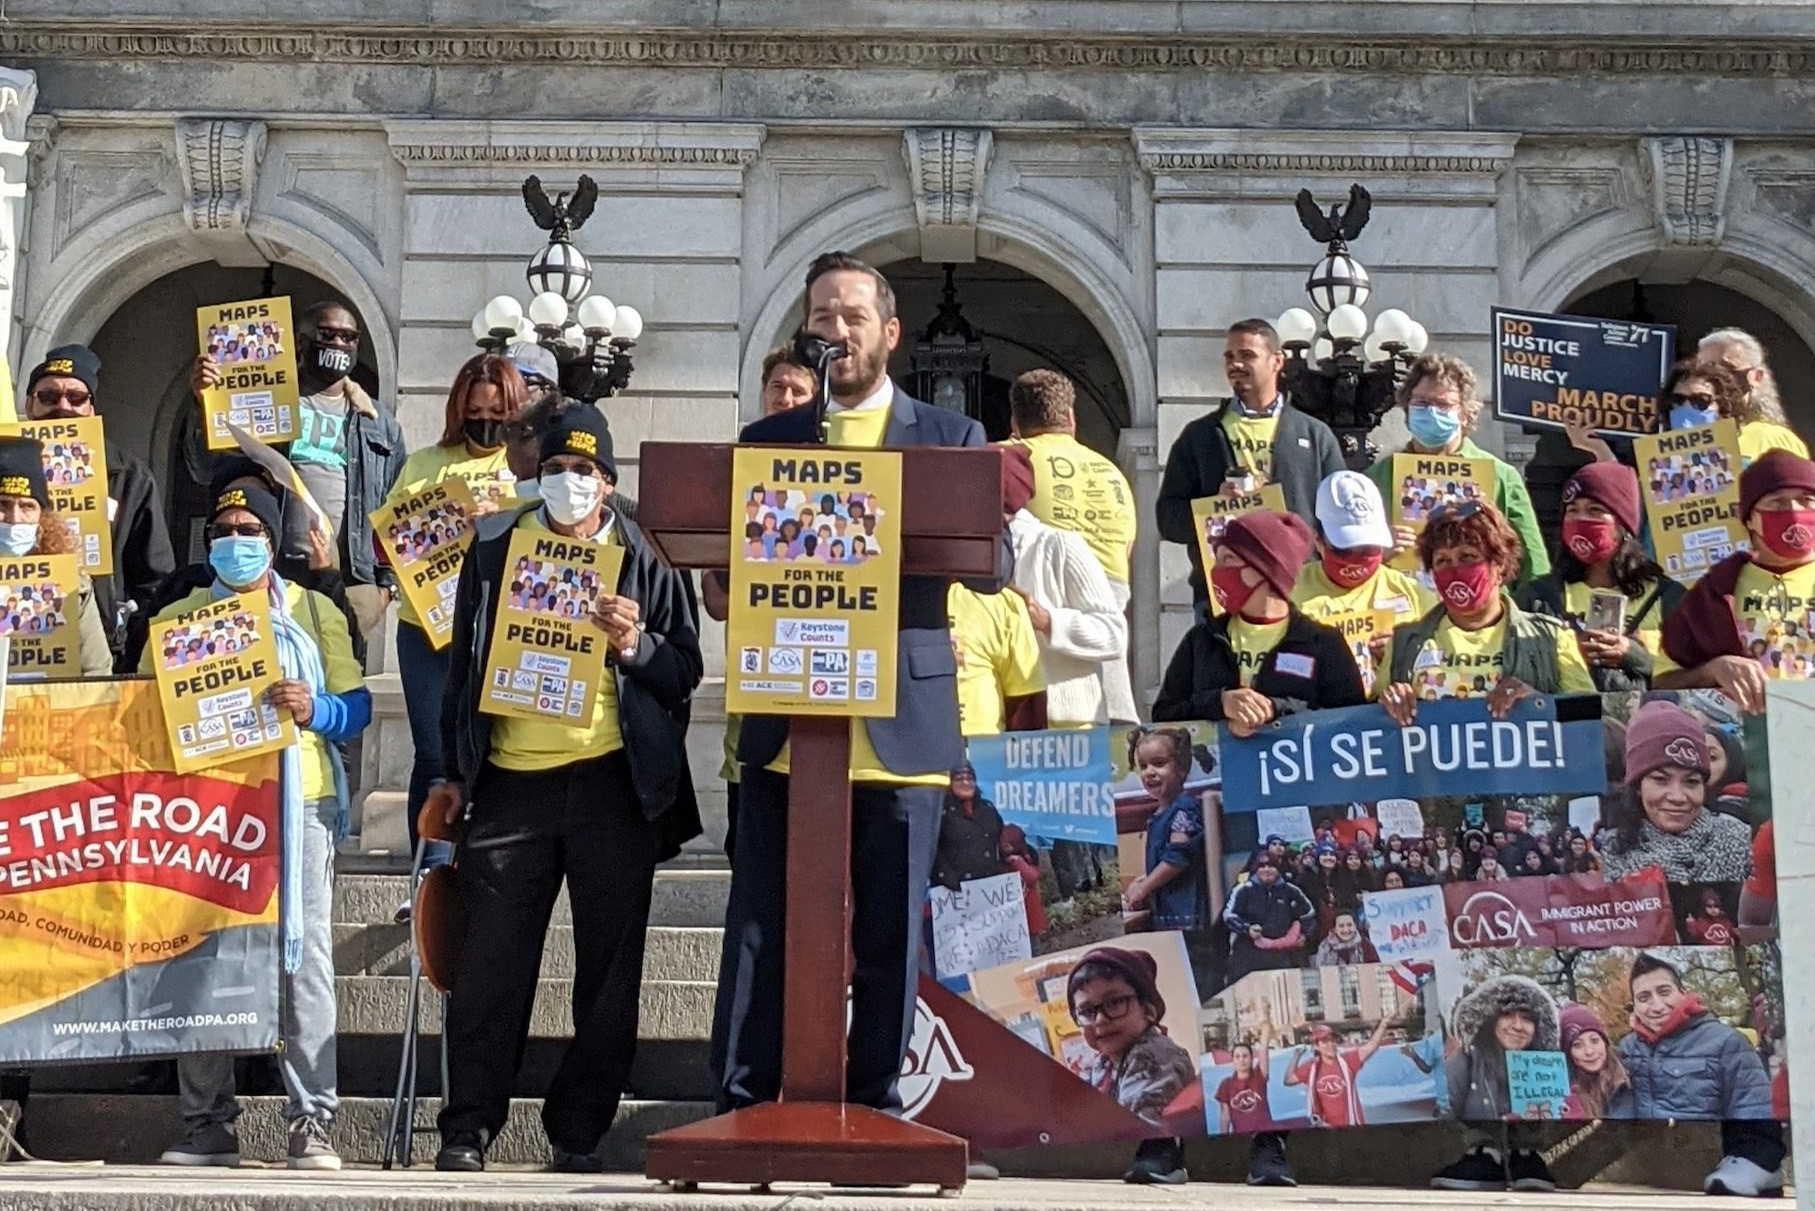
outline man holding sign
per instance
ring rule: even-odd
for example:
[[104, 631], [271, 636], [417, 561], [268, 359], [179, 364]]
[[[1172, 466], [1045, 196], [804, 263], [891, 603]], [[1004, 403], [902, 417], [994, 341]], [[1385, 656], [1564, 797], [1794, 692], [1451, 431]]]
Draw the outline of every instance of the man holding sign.
[[[452, 823], [467, 817], [458, 860], [458, 887], [469, 920], [447, 1018], [448, 1077], [437, 1169], [476, 1172], [505, 1124], [549, 918], [565, 879], [575, 922], [574, 1037], [547, 1090], [542, 1120], [561, 1172], [598, 1172], [598, 1148], [613, 1120], [635, 1053], [643, 949], [655, 867], [701, 830], [684, 748], [689, 699], [703, 672], [692, 597], [682, 575], [662, 564], [637, 527], [610, 506], [616, 471], [610, 432], [596, 407], [582, 406], [560, 413], [542, 439], [538, 499], [481, 518], [460, 572], [441, 721], [445, 779], [432, 789], [424, 807]], [[520, 653], [510, 666], [498, 663], [500, 650]]]

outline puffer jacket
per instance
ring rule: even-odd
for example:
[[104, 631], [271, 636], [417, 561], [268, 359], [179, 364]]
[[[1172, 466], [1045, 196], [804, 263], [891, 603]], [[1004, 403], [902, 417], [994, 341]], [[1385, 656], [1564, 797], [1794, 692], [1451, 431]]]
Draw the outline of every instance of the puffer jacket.
[[1761, 1059], [1742, 1034], [1708, 1013], [1701, 1013], [1653, 1045], [1634, 1031], [1621, 1039], [1617, 1049], [1630, 1077], [1636, 1118], [1708, 1120], [1735, 1119], [1769, 1120], [1773, 1118], [1770, 1081]]
[[1530, 1050], [1560, 1051], [1559, 1013], [1554, 999], [1531, 978], [1510, 974], [1493, 977], [1460, 999], [1452, 1012], [1452, 1032], [1465, 1046], [1446, 1061], [1446, 1081], [1454, 1117], [1466, 1122], [1491, 1122], [1503, 1120], [1512, 1111], [1505, 1053], [1493, 1036], [1494, 1024], [1501, 1014], [1515, 1009], [1529, 1015], [1537, 1025]]

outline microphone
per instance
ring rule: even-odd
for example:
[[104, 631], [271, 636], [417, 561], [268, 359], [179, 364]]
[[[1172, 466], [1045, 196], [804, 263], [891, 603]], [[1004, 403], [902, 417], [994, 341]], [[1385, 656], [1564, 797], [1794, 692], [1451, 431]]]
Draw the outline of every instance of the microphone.
[[827, 405], [830, 398], [830, 370], [832, 363], [850, 356], [848, 346], [843, 342], [830, 341], [803, 330], [797, 334], [795, 345], [795, 358], [814, 370], [820, 385], [814, 404], [815, 430], [819, 444], [827, 444], [829, 440], [829, 421], [827, 417]]

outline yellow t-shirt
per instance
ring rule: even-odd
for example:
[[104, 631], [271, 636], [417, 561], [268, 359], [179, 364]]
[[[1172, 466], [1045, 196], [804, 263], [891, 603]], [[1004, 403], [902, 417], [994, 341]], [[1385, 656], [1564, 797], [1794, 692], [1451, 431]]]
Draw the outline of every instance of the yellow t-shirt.
[[962, 734], [967, 737], [1001, 734], [1005, 726], [1004, 700], [1031, 695], [1045, 690], [1038, 641], [1023, 597], [1012, 591], [981, 595], [955, 583], [948, 591], [948, 612], [957, 670], [957, 693]]
[[1034, 494], [1027, 506], [1030, 513], [1056, 528], [1073, 531], [1082, 537], [1109, 577], [1127, 586], [1130, 579], [1129, 552], [1138, 528], [1133, 494], [1119, 467], [1110, 459], [1094, 451], [1068, 433], [1045, 433], [1012, 440], [1029, 450], [1034, 473]]
[[[1657, 671], [1656, 662], [1662, 651], [1660, 634], [1663, 617], [1661, 595], [1654, 596], [1649, 589], [1635, 597], [1627, 597], [1627, 626], [1648, 596], [1654, 598], [1631, 633], [1633, 638], [1642, 644], [1654, 657], [1654, 677]], [[1565, 611], [1570, 620], [1581, 620], [1587, 615], [1594, 589], [1582, 581], [1565, 584]]]
[[1237, 464], [1253, 471], [1270, 481], [1274, 441], [1280, 412], [1277, 406], [1269, 415], [1258, 417], [1245, 415], [1237, 403], [1232, 402], [1224, 409], [1222, 423], [1231, 444]]
[[[285, 603], [292, 619], [316, 640], [326, 680], [326, 693], [344, 694], [363, 687], [363, 670], [354, 656], [345, 615], [329, 598], [285, 581]], [[315, 732], [299, 727], [303, 799], [310, 802], [334, 795], [333, 767], [327, 743]], [[151, 622], [160, 623], [213, 602], [211, 589], [201, 588], [159, 611]], [[149, 644], [142, 655], [139, 670], [142, 674], [153, 674], [153, 652]]]
[[1312, 620], [1323, 621], [1335, 615], [1374, 611], [1395, 614], [1398, 623], [1408, 622], [1426, 613], [1437, 604], [1435, 595], [1412, 576], [1384, 564], [1369, 580], [1352, 589], [1344, 588], [1330, 580], [1319, 560], [1304, 565], [1292, 594], [1292, 602]]
[[731, 783], [740, 782], [740, 768], [736, 754], [741, 731], [742, 715], [735, 713], [727, 713], [723, 743], [723, 761], [720, 772], [721, 780]]
[[828, 444], [832, 446], [861, 449], [879, 449], [886, 433], [890, 407], [859, 410], [829, 411], [827, 415], [828, 425]]
[[[624, 748], [619, 722], [615, 672], [609, 654], [589, 724], [583, 727], [507, 716], [497, 717], [493, 723], [489, 761], [503, 769], [522, 772], [549, 770], [606, 755]], [[550, 532], [541, 518], [541, 508], [528, 510], [517, 522], [518, 528], [540, 532]], [[615, 544], [622, 542], [615, 523], [597, 542]]]
[[[490, 455], [474, 457], [462, 442], [452, 447], [435, 445], [410, 454], [384, 504], [388, 506], [429, 486], [456, 478], [465, 481], [479, 497], [483, 488], [514, 484], [514, 477], [509, 470], [503, 448]], [[419, 627], [422, 621], [407, 597], [399, 595], [399, 622]]]
[[1781, 577], [1753, 563], [1741, 569], [1732, 599], [1746, 648], [1762, 665], [1767, 677], [1801, 679], [1815, 675], [1815, 564], [1804, 565]]
[[1739, 445], [1742, 463], [1742, 467], [1747, 466], [1772, 449], [1784, 449], [1804, 459], [1811, 457], [1807, 445], [1792, 431], [1786, 427], [1769, 421], [1751, 421], [1741, 425], [1739, 429]]
[[[1499, 681], [1503, 668], [1507, 626], [1506, 619], [1475, 632], [1456, 627], [1446, 616], [1415, 662], [1411, 683], [1421, 700], [1486, 696]], [[1597, 693], [1589, 668], [1580, 652], [1572, 630], [1556, 628], [1558, 683], [1559, 693]], [[1392, 667], [1394, 640], [1389, 638], [1376, 669], [1375, 690], [1387, 682]]]
[[1290, 620], [1289, 615], [1275, 622], [1255, 623], [1238, 616], [1232, 619], [1229, 626], [1229, 640], [1236, 657], [1239, 674], [1239, 682], [1242, 687], [1250, 686], [1254, 676], [1265, 659], [1282, 641]]

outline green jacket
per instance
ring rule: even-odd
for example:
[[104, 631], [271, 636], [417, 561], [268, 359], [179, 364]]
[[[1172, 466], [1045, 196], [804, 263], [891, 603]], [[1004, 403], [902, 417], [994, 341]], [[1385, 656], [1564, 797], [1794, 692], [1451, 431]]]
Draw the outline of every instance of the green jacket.
[[[1536, 514], [1525, 482], [1517, 469], [1474, 444], [1471, 439], [1465, 437], [1454, 458], [1492, 458], [1496, 472], [1495, 506], [1506, 518], [1519, 537], [1523, 550], [1521, 558], [1519, 579], [1522, 584], [1550, 571], [1550, 563]], [[1379, 488], [1390, 509], [1396, 487], [1392, 482], [1393, 453], [1414, 453], [1409, 444], [1398, 451], [1390, 452], [1368, 468], [1366, 474]]]
[[[1507, 627], [1501, 676], [1517, 678], [1540, 693], [1553, 694], [1559, 692], [1560, 678], [1557, 657], [1557, 632], [1564, 626], [1557, 619], [1524, 611], [1503, 591]], [[1447, 613], [1441, 604], [1421, 617], [1396, 627], [1392, 635], [1392, 659], [1389, 682], [1411, 684], [1417, 656], [1433, 637]]]

